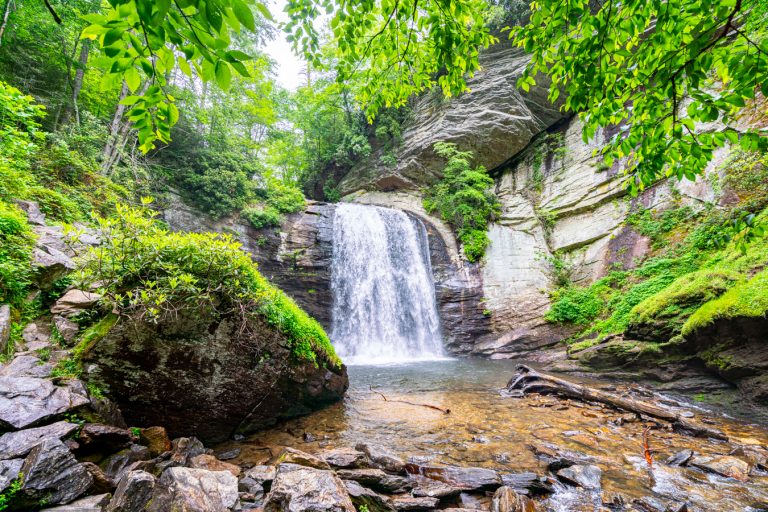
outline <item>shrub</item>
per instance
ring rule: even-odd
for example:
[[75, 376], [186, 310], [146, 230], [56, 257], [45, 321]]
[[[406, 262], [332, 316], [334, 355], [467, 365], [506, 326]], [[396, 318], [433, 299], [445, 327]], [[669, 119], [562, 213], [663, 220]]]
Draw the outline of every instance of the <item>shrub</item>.
[[9, 303], [17, 307], [23, 302], [31, 277], [31, 262], [33, 242], [32, 234], [25, 215], [20, 209], [13, 205], [8, 205], [0, 200], [0, 303]]
[[488, 224], [500, 213], [500, 205], [495, 194], [490, 190], [494, 183], [484, 167], [480, 166], [473, 168], [469, 165], [473, 153], [459, 151], [455, 144], [439, 142], [433, 147], [437, 154], [447, 160], [442, 179], [426, 192], [424, 206], [429, 213], [438, 213], [442, 219], [452, 225], [464, 247], [464, 252], [468, 260], [472, 262], [478, 261], [482, 257], [489, 242], [486, 232]]
[[546, 320], [553, 323], [568, 323], [576, 325], [586, 325], [599, 316], [603, 311], [606, 305], [605, 294], [610, 290], [603, 284], [584, 288], [571, 286], [559, 289], [552, 293], [552, 306], [545, 316]]
[[118, 205], [116, 217], [97, 219], [102, 235], [102, 245], [88, 250], [75, 277], [80, 286], [90, 287], [98, 282], [104, 308], [117, 313], [150, 322], [157, 322], [169, 315], [174, 316], [183, 309], [215, 314], [240, 320], [244, 329], [249, 329], [255, 314], [286, 336], [295, 356], [317, 362], [317, 351], [325, 353], [333, 364], [340, 364], [329, 340], [321, 326], [281, 291], [273, 287], [259, 273], [247, 253], [227, 235], [204, 233], [172, 233], [158, 225], [149, 210]]
[[250, 207], [246, 208], [241, 212], [241, 216], [245, 218], [255, 229], [262, 229], [272, 227], [276, 227], [280, 225], [282, 218], [281, 213], [271, 206], [265, 207]]
[[303, 192], [298, 188], [275, 180], [270, 182], [266, 191], [266, 203], [280, 213], [295, 213], [303, 210], [306, 201]]

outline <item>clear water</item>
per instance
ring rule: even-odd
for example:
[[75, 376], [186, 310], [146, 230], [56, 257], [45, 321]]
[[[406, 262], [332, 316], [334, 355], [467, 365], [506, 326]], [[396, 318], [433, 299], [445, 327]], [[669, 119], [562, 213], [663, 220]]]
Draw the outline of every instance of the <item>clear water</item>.
[[439, 359], [443, 356], [441, 336], [425, 228], [423, 223], [398, 210], [379, 207], [341, 203], [335, 211], [331, 290], [333, 299], [331, 338], [338, 354], [346, 364], [379, 364]]
[[[523, 398], [506, 398], [500, 392], [515, 371], [515, 362], [464, 359], [395, 365], [349, 367], [350, 389], [344, 401], [310, 415], [287, 422], [273, 429], [255, 434], [245, 442], [227, 444], [243, 449], [238, 462], [253, 464], [264, 463], [286, 445], [313, 453], [336, 447], [350, 447], [359, 442], [370, 442], [382, 445], [408, 459], [424, 462], [493, 468], [501, 472], [533, 471], [546, 475], [546, 469], [528, 446], [547, 444], [582, 455], [602, 469], [602, 490], [590, 493], [568, 486], [557, 486], [557, 493], [540, 504], [543, 511], [564, 512], [601, 510], [594, 505], [618, 492], [629, 501], [635, 498], [652, 498], [665, 502], [688, 502], [691, 511], [734, 511], [761, 510], [768, 501], [768, 475], [756, 471], [746, 483], [710, 474], [691, 468], [668, 467], [663, 462], [667, 457], [683, 449], [691, 449], [704, 456], [726, 455], [737, 444], [765, 446], [768, 442], [768, 433], [764, 427], [735, 421], [713, 413], [714, 426], [726, 432], [734, 443], [696, 438], [665, 430], [653, 430], [649, 441], [656, 461], [651, 469], [643, 459], [642, 422], [613, 424], [623, 414], [605, 407], [534, 395]], [[450, 414], [396, 400], [434, 405], [451, 410]], [[621, 392], [621, 386], [603, 382], [599, 384]]]

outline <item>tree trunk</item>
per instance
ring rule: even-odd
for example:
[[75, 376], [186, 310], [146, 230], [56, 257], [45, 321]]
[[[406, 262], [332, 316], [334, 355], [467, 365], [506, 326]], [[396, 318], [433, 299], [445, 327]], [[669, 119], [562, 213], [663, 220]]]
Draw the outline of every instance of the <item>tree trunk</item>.
[[[118, 162], [120, 157], [120, 153], [125, 145], [130, 131], [131, 123], [123, 118], [129, 107], [120, 103], [131, 93], [125, 81], [123, 81], [117, 107], [109, 127], [109, 136], [103, 152], [102, 173], [108, 175], [112, 172], [113, 168]], [[148, 79], [136, 94], [140, 96], [144, 94], [151, 84]]]
[[88, 59], [89, 58], [90, 40], [84, 39], [81, 44], [80, 52], [78, 62], [78, 66], [75, 74], [75, 78], [72, 85], [72, 107], [75, 114], [75, 119], [77, 124], [80, 125], [80, 117], [78, 104], [78, 100], [82, 87]]
[[2, 21], [0, 25], [0, 47], [2, 44], [2, 40], [8, 21], [10, 13], [13, 8], [13, 0], [6, 0], [4, 8], [3, 13]]

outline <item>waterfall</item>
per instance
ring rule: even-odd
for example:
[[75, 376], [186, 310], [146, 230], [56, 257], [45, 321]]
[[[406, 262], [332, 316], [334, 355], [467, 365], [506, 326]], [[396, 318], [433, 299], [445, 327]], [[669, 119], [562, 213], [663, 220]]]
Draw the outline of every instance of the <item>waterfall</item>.
[[425, 227], [423, 223], [398, 210], [379, 207], [342, 203], [336, 209], [333, 225], [333, 249], [331, 285], [333, 300], [331, 337], [338, 354], [348, 364], [375, 364], [435, 359], [442, 358], [442, 342]]

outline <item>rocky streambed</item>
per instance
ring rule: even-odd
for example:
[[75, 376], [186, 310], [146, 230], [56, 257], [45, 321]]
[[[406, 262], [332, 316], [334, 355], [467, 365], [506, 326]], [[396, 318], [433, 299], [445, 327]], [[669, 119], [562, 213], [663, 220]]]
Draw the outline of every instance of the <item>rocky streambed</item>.
[[[658, 394], [649, 389], [597, 381], [580, 381], [597, 389], [653, 403], [728, 439], [716, 439], [673, 428], [672, 423], [600, 404], [552, 396], [506, 392], [505, 385], [516, 369], [509, 361], [459, 360], [409, 365], [350, 368], [351, 388], [344, 402], [245, 439], [229, 442], [216, 449], [237, 456], [229, 461], [244, 468], [244, 474], [280, 474], [285, 447], [313, 455], [313, 471], [335, 472], [357, 508], [366, 503], [370, 510], [438, 510], [442, 509], [572, 511], [638, 510], [643, 511], [745, 511], [768, 510], [767, 429], [706, 410], [686, 397]], [[302, 507], [285, 510], [345, 510], [341, 508], [302, 508], [309, 498], [302, 485], [279, 486], [293, 489], [282, 502], [305, 503]], [[272, 485], [262, 480], [266, 500], [260, 503], [269, 510]]]

